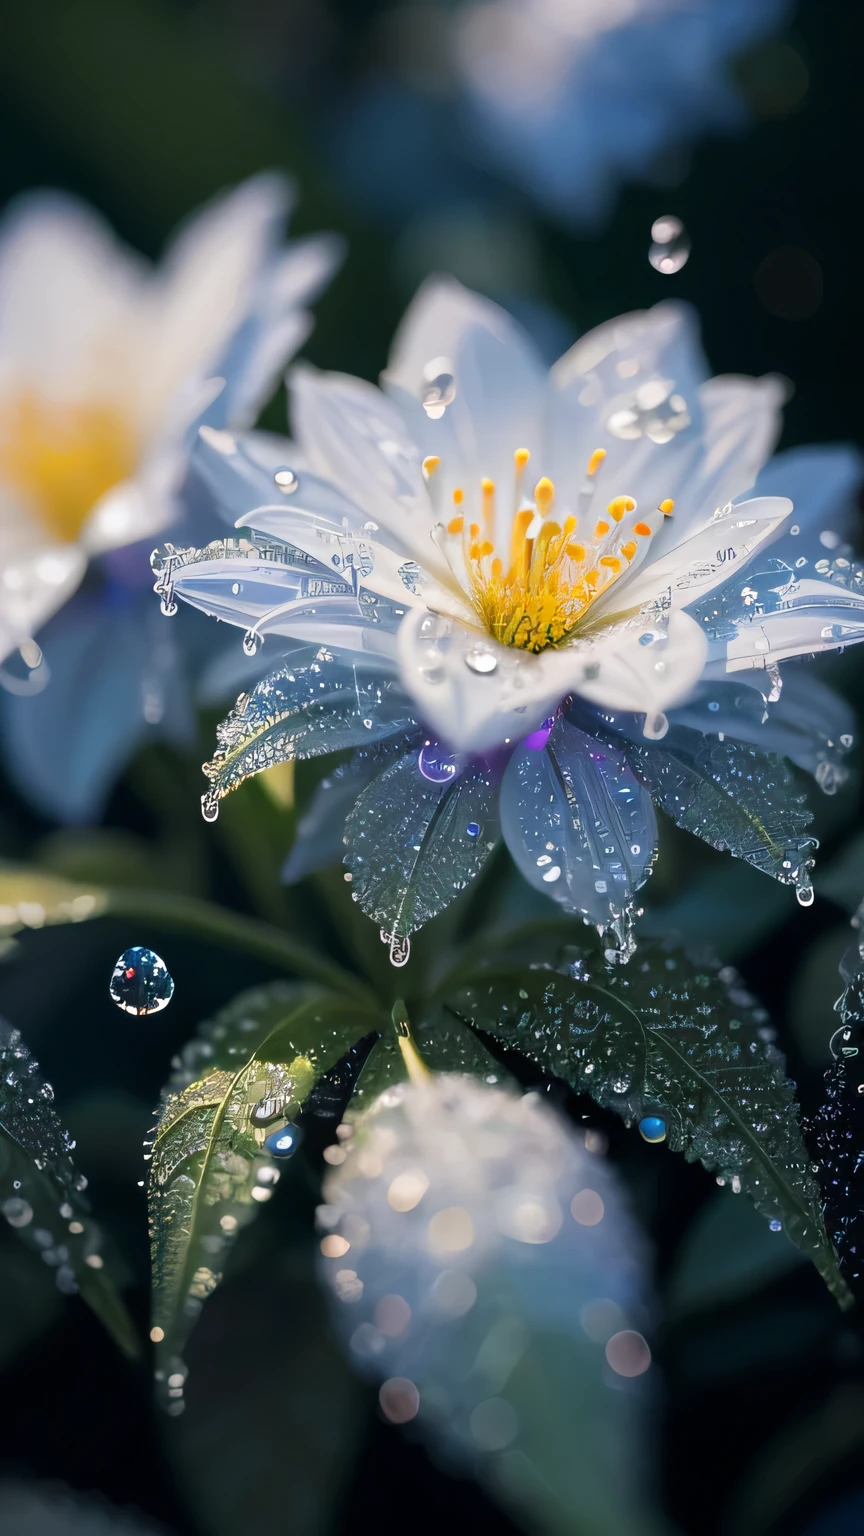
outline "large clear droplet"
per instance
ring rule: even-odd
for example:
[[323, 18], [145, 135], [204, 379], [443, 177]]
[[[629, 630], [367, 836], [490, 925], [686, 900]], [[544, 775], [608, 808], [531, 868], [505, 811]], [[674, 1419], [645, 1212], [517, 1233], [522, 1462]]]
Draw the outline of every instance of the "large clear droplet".
[[467, 652], [464, 658], [466, 666], [475, 673], [482, 675], [492, 674], [497, 668], [499, 660], [492, 650], [479, 644]]
[[302, 1133], [296, 1125], [286, 1125], [270, 1134], [263, 1143], [264, 1150], [272, 1156], [282, 1158], [286, 1158], [292, 1156], [302, 1140]]
[[653, 268], [664, 275], [672, 275], [680, 271], [688, 260], [691, 249], [690, 239], [680, 219], [672, 215], [665, 215], [656, 219], [652, 225], [651, 232], [652, 242], [649, 249], [649, 260]]
[[163, 960], [151, 949], [135, 946], [123, 952], [115, 965], [109, 986], [110, 996], [117, 1006], [128, 1013], [140, 1016], [159, 1012], [167, 1006], [174, 993], [174, 981]]
[[426, 740], [418, 755], [418, 765], [421, 773], [430, 782], [438, 784], [451, 782], [462, 772], [462, 763], [457, 755], [448, 753], [435, 740]]
[[299, 480], [294, 470], [286, 465], [275, 469], [274, 476], [275, 483], [282, 493], [286, 495], [291, 495], [298, 489]]

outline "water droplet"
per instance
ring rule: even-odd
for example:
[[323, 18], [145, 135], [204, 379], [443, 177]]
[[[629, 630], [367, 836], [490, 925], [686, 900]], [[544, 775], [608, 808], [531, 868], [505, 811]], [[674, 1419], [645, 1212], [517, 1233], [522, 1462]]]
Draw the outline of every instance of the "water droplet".
[[294, 470], [287, 466], [281, 466], [274, 471], [274, 482], [284, 495], [291, 495], [298, 489], [299, 480]]
[[2, 1212], [7, 1221], [12, 1227], [20, 1228], [29, 1224], [33, 1217], [33, 1211], [29, 1203], [20, 1198], [11, 1198], [3, 1203]]
[[680, 271], [688, 260], [691, 249], [690, 239], [681, 221], [673, 215], [665, 215], [655, 219], [651, 229], [651, 244], [649, 250], [649, 261], [656, 271], [664, 275], [672, 275]]
[[263, 638], [255, 629], [250, 629], [244, 635], [242, 643], [242, 647], [245, 655], [251, 657], [255, 656], [260, 646], [263, 642]]
[[270, 1134], [263, 1143], [264, 1150], [272, 1156], [283, 1158], [291, 1157], [302, 1141], [302, 1132], [296, 1125], [286, 1125]]
[[446, 753], [435, 740], [426, 740], [418, 755], [418, 767], [425, 778], [433, 783], [439, 784], [451, 782], [462, 772], [462, 765], [457, 755]]
[[469, 837], [475, 838], [479, 836], [481, 829], [480, 824], [471, 821], [466, 828], [466, 832]]
[[171, 617], [175, 616], [178, 610], [178, 605], [171, 594], [167, 594], [162, 597], [160, 604], [160, 610], [163, 616], [167, 617]]
[[779, 1219], [775, 1218], [770, 1220], [769, 1227], [772, 1232], [777, 1232], [782, 1231], [782, 1223]]
[[391, 964], [396, 968], [405, 967], [410, 957], [411, 946], [409, 936], [400, 937], [393, 933], [389, 943], [389, 956]]
[[211, 823], [217, 820], [219, 813], [219, 798], [211, 790], [201, 796], [201, 800], [202, 816], [206, 822]]
[[281, 1114], [284, 1100], [276, 1098], [265, 1098], [255, 1103], [250, 1112], [250, 1119], [253, 1125], [262, 1126], [268, 1123]]
[[477, 645], [467, 652], [464, 659], [467, 667], [475, 673], [482, 675], [492, 674], [498, 667], [498, 658], [488, 647]]
[[123, 952], [115, 965], [109, 986], [110, 996], [117, 1006], [127, 1012], [139, 1016], [158, 1012], [165, 1008], [173, 996], [174, 982], [163, 960], [151, 949], [135, 946]]
[[427, 381], [425, 385], [422, 403], [428, 417], [434, 420], [440, 419], [455, 397], [456, 387], [452, 374], [446, 371], [436, 372], [431, 378], [428, 371], [438, 363], [447, 360], [440, 359], [426, 367]]
[[667, 1125], [664, 1119], [658, 1116], [646, 1116], [639, 1121], [639, 1133], [646, 1142], [653, 1144], [659, 1143], [665, 1140], [667, 1135]]
[[807, 874], [804, 873], [799, 875], [798, 882], [796, 886], [796, 896], [800, 905], [807, 908], [813, 904], [815, 895], [813, 887]]

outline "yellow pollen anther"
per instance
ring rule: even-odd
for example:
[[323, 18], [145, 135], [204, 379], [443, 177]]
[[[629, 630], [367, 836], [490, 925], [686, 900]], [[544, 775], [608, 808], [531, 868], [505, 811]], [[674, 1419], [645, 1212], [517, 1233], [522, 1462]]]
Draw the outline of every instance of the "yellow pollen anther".
[[499, 556], [492, 561], [491, 570], [491, 575], [493, 580], [497, 581], [501, 579], [503, 575], [503, 563]]
[[422, 468], [428, 479], [431, 478], [439, 466], [441, 457], [433, 455], [425, 457], [422, 463]]
[[530, 458], [530, 453], [528, 449], [520, 448], [515, 451], [514, 457], [517, 473], [521, 473], [525, 468]]
[[601, 556], [598, 564], [608, 567], [617, 573], [621, 571], [621, 562], [617, 557], [609, 556]]
[[486, 540], [479, 547], [479, 557], [482, 558], [494, 552], [494, 546], [490, 541]]
[[659, 505], [659, 509], [665, 516], [669, 516], [674, 510], [675, 502], [671, 499], [664, 499]]
[[453, 490], [452, 497], [453, 503], [457, 506], [461, 505], [464, 499], [464, 491], [460, 488], [456, 488]]
[[536, 483], [534, 494], [535, 500], [539, 509], [544, 512], [551, 508], [555, 494], [555, 488], [553, 482], [547, 477], [543, 477]]
[[597, 522], [594, 533], [595, 538], [600, 538], [609, 532], [610, 528], [610, 524], [602, 520]]
[[615, 522], [620, 522], [625, 513], [629, 513], [635, 509], [636, 503], [631, 497], [625, 496], [621, 496], [613, 499], [608, 505], [607, 509], [609, 514]]
[[630, 541], [621, 547], [621, 554], [629, 561], [635, 556], [638, 546], [636, 541]]
[[645, 523], [640, 521], [634, 525], [634, 533], [641, 536], [646, 537], [650, 536], [652, 531], [650, 527]]
[[602, 448], [597, 448], [592, 453], [589, 460], [587, 468], [587, 475], [592, 478], [603, 462], [606, 456], [606, 450]]
[[480, 531], [479, 525], [475, 523], [471, 523], [469, 526], [469, 534], [472, 539], [477, 539], [479, 535]]
[[490, 478], [484, 478], [481, 482], [481, 486], [484, 496], [489, 496], [494, 495], [495, 489], [495, 484]]
[[452, 535], [456, 535], [462, 532], [465, 520], [461, 517], [454, 517], [447, 525], [447, 532]]
[[580, 562], [585, 559], [586, 552], [584, 547], [580, 544], [572, 544], [567, 546], [565, 553], [568, 557], [575, 561]]

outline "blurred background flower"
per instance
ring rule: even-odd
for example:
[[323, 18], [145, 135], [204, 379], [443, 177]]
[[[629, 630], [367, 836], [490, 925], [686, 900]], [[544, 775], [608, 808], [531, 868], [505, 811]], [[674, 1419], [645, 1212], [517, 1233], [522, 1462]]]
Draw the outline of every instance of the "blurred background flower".
[[[142, 598], [149, 585], [147, 555], [155, 538], [178, 521], [188, 448], [202, 420], [239, 427], [252, 425], [312, 323], [304, 305], [315, 297], [337, 262], [338, 244], [323, 237], [282, 248], [282, 232], [293, 195], [279, 175], [252, 179], [189, 221], [156, 270], [121, 246], [97, 214], [66, 196], [37, 193], [11, 210], [0, 235], [0, 660], [17, 649], [31, 676], [3, 671], [3, 741], [10, 770], [28, 795], [50, 814], [69, 820], [89, 820], [150, 726], [181, 742], [194, 732], [182, 646], [158, 631]], [[89, 569], [87, 585], [72, 598]]]

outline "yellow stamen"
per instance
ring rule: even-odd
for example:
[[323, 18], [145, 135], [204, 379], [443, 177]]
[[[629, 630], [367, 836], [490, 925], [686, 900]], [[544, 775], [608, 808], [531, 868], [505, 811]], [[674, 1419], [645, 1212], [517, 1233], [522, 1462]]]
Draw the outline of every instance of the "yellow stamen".
[[488, 535], [492, 535], [494, 531], [495, 509], [495, 484], [491, 479], [485, 478], [481, 481], [482, 497], [482, 513], [485, 530]]
[[597, 448], [592, 453], [589, 460], [586, 473], [589, 477], [593, 477], [607, 456], [605, 448]]
[[628, 561], [632, 560], [636, 553], [638, 546], [636, 541], [630, 541], [621, 547], [621, 553]]
[[620, 496], [610, 501], [607, 509], [610, 516], [617, 522], [621, 521], [625, 513], [635, 510], [636, 502], [630, 496]]
[[550, 510], [554, 500], [555, 490], [553, 482], [547, 477], [542, 477], [535, 486], [534, 496], [538, 509], [545, 513]]
[[598, 564], [608, 567], [617, 573], [622, 569], [621, 560], [612, 556], [601, 556]]
[[669, 516], [674, 510], [675, 502], [671, 499], [664, 499], [659, 505], [659, 509], [665, 516]]
[[469, 526], [469, 534], [472, 539], [476, 539], [479, 537], [480, 529], [478, 523], [471, 523]]
[[638, 535], [645, 537], [650, 536], [652, 532], [651, 528], [645, 523], [640, 521], [634, 525], [633, 532]]
[[594, 538], [601, 538], [610, 531], [610, 524], [602, 520], [597, 522], [594, 533]]
[[130, 425], [122, 413], [109, 403], [66, 403], [47, 399], [34, 390], [29, 390], [6, 402], [0, 422], [0, 478], [20, 497], [25, 509], [37, 516], [54, 540], [75, 541], [95, 504], [112, 487], [133, 474], [139, 449]]
[[452, 494], [452, 498], [454, 505], [459, 506], [463, 503], [464, 497], [464, 491], [460, 488], [455, 488]]
[[584, 546], [580, 544], [572, 544], [567, 546], [565, 552], [568, 557], [575, 561], [580, 562], [584, 561], [586, 554]]
[[514, 458], [517, 474], [521, 474], [524, 470], [530, 458], [530, 453], [528, 449], [520, 448], [515, 451]]
[[429, 479], [436, 471], [440, 464], [440, 457], [435, 455], [425, 457], [422, 464], [423, 471]]
[[511, 537], [511, 550], [509, 580], [513, 581], [522, 579], [530, 559], [530, 543], [526, 538], [527, 530], [533, 520], [534, 513], [529, 509], [525, 509], [517, 514], [513, 521]]
[[447, 532], [452, 535], [457, 535], [461, 533], [463, 529], [464, 521], [463, 517], [454, 517], [447, 525]]

